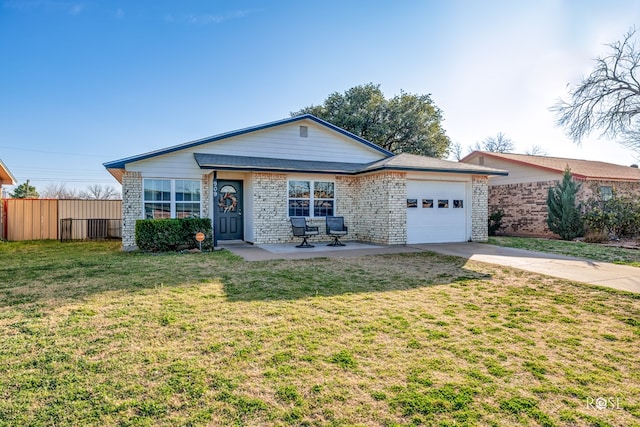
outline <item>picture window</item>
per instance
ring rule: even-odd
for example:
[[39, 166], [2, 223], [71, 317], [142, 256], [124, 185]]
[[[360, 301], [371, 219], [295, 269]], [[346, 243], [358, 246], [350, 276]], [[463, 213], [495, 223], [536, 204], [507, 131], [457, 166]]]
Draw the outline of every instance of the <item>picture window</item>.
[[307, 217], [317, 217], [334, 216], [335, 197], [334, 183], [325, 181], [313, 181], [293, 180], [288, 183], [288, 213], [290, 217], [300, 216]]
[[143, 180], [143, 200], [144, 218], [148, 219], [163, 218], [177, 218], [200, 217], [201, 205], [201, 196], [200, 181], [196, 180], [149, 179]]

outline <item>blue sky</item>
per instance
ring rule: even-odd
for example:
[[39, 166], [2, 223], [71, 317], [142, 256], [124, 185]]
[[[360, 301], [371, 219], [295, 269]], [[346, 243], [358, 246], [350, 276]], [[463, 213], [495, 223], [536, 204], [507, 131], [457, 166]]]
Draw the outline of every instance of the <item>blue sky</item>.
[[330, 93], [370, 82], [378, 84], [388, 97], [405, 92], [429, 95], [444, 112], [444, 127], [452, 140], [466, 146], [501, 132], [514, 141], [519, 152], [538, 144], [550, 155], [608, 161], [627, 165], [638, 161], [633, 154], [612, 142], [590, 138], [578, 148], [555, 125], [549, 107], [590, 71], [595, 57], [607, 52], [604, 44], [619, 40], [630, 27], [640, 24], [640, 2], [619, 0], [587, 1], [474, 1], [470, 0], [412, 1], [234, 1], [0, 0], [0, 157], [21, 184], [28, 179], [40, 191], [52, 183], [82, 190], [92, 183], [119, 187], [101, 163], [224, 132], [285, 118], [302, 107], [321, 103]]

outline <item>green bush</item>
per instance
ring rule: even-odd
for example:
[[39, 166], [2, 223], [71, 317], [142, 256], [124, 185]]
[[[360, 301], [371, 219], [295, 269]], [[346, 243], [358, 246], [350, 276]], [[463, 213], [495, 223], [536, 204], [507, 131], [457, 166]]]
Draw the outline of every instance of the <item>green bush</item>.
[[604, 201], [593, 199], [589, 201], [587, 209], [584, 218], [586, 226], [591, 232], [598, 233], [603, 233], [615, 238], [621, 238], [637, 236], [640, 232], [640, 202], [634, 198], [626, 197], [616, 197], [614, 193], [614, 197], [609, 200]]
[[584, 229], [583, 221], [581, 215], [581, 205], [576, 203], [576, 196], [581, 186], [582, 185], [573, 181], [571, 172], [568, 165], [564, 172], [562, 180], [557, 186], [548, 188], [547, 205], [548, 215], [547, 224], [550, 230], [559, 235], [562, 240], [570, 240], [583, 235]]
[[201, 232], [205, 234], [205, 239], [202, 243], [202, 249], [212, 249], [212, 229], [211, 220], [207, 218], [185, 218], [181, 219], [153, 219], [137, 220], [135, 228], [135, 241], [139, 249], [153, 252], [170, 251], [195, 248], [201, 247], [195, 238], [196, 233]]
[[491, 236], [495, 236], [498, 231], [502, 228], [502, 219], [505, 214], [501, 209], [489, 215], [488, 222], [488, 234]]

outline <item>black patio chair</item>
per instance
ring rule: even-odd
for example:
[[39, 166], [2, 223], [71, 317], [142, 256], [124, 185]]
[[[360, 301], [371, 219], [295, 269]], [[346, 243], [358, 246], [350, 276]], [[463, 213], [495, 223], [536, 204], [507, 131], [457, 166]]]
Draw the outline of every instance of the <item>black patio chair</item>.
[[348, 233], [348, 227], [344, 225], [344, 218], [341, 216], [326, 216], [326, 234], [332, 237], [333, 241], [327, 246], [346, 246], [344, 243], [340, 242], [339, 238], [346, 236]]
[[293, 235], [296, 237], [302, 237], [302, 243], [295, 247], [302, 248], [313, 248], [314, 246], [308, 243], [308, 238], [319, 234], [319, 228], [315, 226], [308, 226], [304, 217], [291, 217], [290, 219], [292, 227]]

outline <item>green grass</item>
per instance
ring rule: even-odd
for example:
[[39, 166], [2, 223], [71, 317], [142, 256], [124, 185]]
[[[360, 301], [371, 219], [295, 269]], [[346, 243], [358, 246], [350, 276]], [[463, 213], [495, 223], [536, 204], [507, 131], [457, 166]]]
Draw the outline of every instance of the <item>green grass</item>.
[[575, 241], [565, 241], [552, 239], [519, 237], [495, 236], [489, 238], [488, 243], [496, 245], [557, 254], [580, 257], [597, 261], [615, 263], [640, 267], [640, 250], [609, 246], [598, 244]]
[[[197, 254], [122, 253], [115, 243], [1, 242], [0, 248], [0, 426], [208, 426], [212, 425], [311, 426], [563, 426], [640, 426], [640, 296], [430, 253], [292, 261], [246, 262], [226, 251]], [[598, 397], [617, 399], [621, 408], [598, 410], [588, 404]]]

